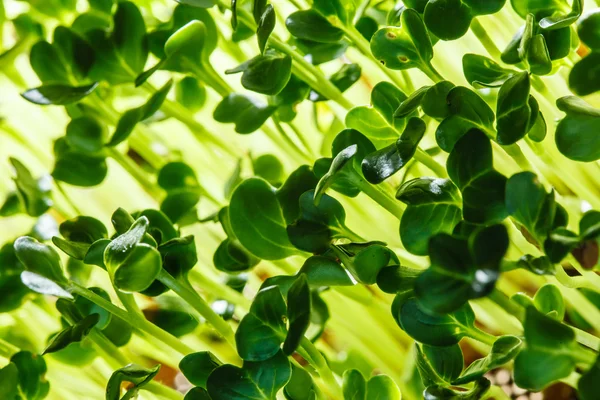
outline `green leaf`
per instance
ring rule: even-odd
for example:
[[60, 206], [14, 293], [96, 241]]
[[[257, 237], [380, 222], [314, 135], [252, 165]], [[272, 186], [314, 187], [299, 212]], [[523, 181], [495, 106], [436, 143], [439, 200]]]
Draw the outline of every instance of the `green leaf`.
[[252, 304], [250, 311], [242, 320], [235, 334], [238, 353], [245, 361], [264, 361], [274, 356], [279, 352], [281, 343], [285, 340], [287, 331], [284, 319], [286, 315], [286, 305], [279, 288], [276, 286], [270, 286], [260, 291], [255, 298]]
[[216, 268], [221, 271], [231, 273], [246, 271], [257, 265], [260, 261], [260, 259], [254, 256], [241, 246], [237, 240], [232, 240], [228, 238], [223, 241], [218, 247], [213, 257], [213, 262]]
[[434, 347], [426, 345], [415, 345], [416, 352], [415, 363], [423, 385], [427, 388], [435, 385], [448, 386], [451, 381], [460, 375], [464, 363], [462, 351], [457, 343], [453, 345], [442, 347]]
[[292, 373], [290, 381], [287, 384], [284, 389], [284, 395], [287, 400], [314, 400], [317, 398], [316, 392], [317, 390], [310, 374], [303, 368], [292, 365]]
[[411, 160], [417, 150], [419, 143], [423, 137], [427, 127], [423, 120], [419, 118], [413, 117], [408, 122], [404, 131], [396, 143], [370, 154], [362, 160], [362, 171], [364, 176], [370, 183], [377, 184], [382, 182], [397, 172]]
[[271, 115], [275, 112], [276, 108], [256, 99], [243, 94], [231, 93], [220, 102], [213, 113], [213, 117], [217, 122], [226, 123], [234, 123], [236, 132], [242, 134], [246, 134], [251, 133], [259, 129]]
[[299, 199], [302, 194], [307, 191], [315, 188], [318, 180], [313, 172], [308, 165], [303, 165], [294, 171], [289, 175], [284, 183], [277, 191], [276, 195], [282, 209], [285, 220], [288, 224], [292, 223], [300, 216]]
[[526, 18], [527, 14], [531, 13], [537, 16], [546, 14], [547, 15], [551, 15], [553, 12], [558, 11], [567, 3], [563, 0], [511, 0], [511, 4], [515, 12], [524, 19]]
[[92, 314], [87, 316], [80, 321], [59, 332], [56, 336], [54, 336], [49, 344], [43, 352], [42, 355], [56, 352], [65, 348], [73, 343], [80, 342], [88, 335], [91, 330], [99, 321], [99, 314]]
[[574, 330], [552, 318], [544, 315], [532, 307], [528, 307], [524, 324], [525, 340], [525, 346], [515, 360], [514, 373], [515, 383], [522, 388], [535, 391], [540, 391], [552, 383], [571, 374], [575, 368], [577, 361], [574, 357], [578, 350]]
[[322, 15], [313, 9], [297, 11], [289, 15], [286, 19], [286, 26], [288, 30], [294, 37], [305, 40], [308, 40], [320, 43], [338, 43], [344, 36], [344, 32], [340, 29], [334, 26]]
[[499, 87], [516, 72], [514, 70], [503, 68], [492, 59], [476, 54], [465, 54], [462, 59], [464, 76], [473, 87]]
[[491, 384], [489, 380], [485, 378], [480, 378], [470, 390], [464, 391], [453, 390], [449, 388], [434, 385], [426, 388], [423, 394], [423, 398], [426, 400], [440, 400], [445, 399], [468, 400], [477, 400], [483, 398], [490, 388]]
[[224, 365], [219, 367], [209, 376], [207, 384], [208, 392], [213, 400], [242, 400], [246, 399], [269, 400], [276, 398], [277, 393], [287, 384], [291, 377], [292, 373], [292, 367], [286, 356], [280, 350], [272, 357], [266, 360], [258, 362], [254, 362], [246, 361], [241, 368], [231, 365]]
[[577, 30], [578, 36], [581, 41], [591, 49], [595, 51], [600, 50], [600, 12], [597, 10], [590, 10], [579, 20]]
[[505, 190], [507, 179], [493, 168], [493, 155], [491, 143], [484, 133], [474, 128], [466, 134], [456, 143], [447, 160], [447, 168], [449, 176], [462, 192], [463, 202], [463, 216], [466, 221], [474, 223], [488, 224], [502, 222], [508, 215], [505, 205]]
[[401, 16], [401, 27], [388, 27], [380, 29], [374, 34], [370, 42], [371, 51], [374, 57], [388, 68], [393, 69], [401, 70], [413, 68], [428, 68], [433, 57], [433, 49], [430, 38], [424, 23], [419, 14], [414, 9], [406, 9]]
[[207, 91], [204, 85], [197, 79], [191, 76], [187, 76], [175, 83], [175, 98], [177, 102], [193, 112], [198, 111], [205, 105], [207, 97]]
[[462, 238], [445, 234], [439, 234], [432, 237], [429, 242], [429, 253], [432, 265], [415, 280], [415, 293], [422, 307], [433, 313], [445, 314], [457, 310], [469, 300], [487, 296], [493, 290], [499, 275], [500, 263], [509, 246], [508, 232], [503, 225], [494, 225], [475, 231], [467, 240]]
[[449, 92], [446, 100], [450, 110], [450, 116], [444, 119], [439, 125], [436, 131], [436, 140], [441, 149], [445, 151], [450, 152], [454, 146], [462, 136], [473, 128], [479, 129], [485, 132], [493, 131], [494, 113], [482, 98], [468, 88], [459, 86], [454, 88]]
[[567, 14], [557, 15], [553, 15], [543, 18], [539, 21], [539, 25], [542, 29], [547, 30], [556, 30], [568, 27], [573, 24], [578, 20], [582, 13], [583, 9], [583, 0], [572, 0], [572, 7], [571, 11]]
[[311, 318], [311, 296], [307, 276], [300, 272], [294, 283], [290, 288], [287, 295], [287, 316], [289, 323], [288, 331], [283, 346], [283, 352], [290, 356], [299, 346], [309, 326]]
[[63, 222], [60, 226], [60, 233], [65, 239], [55, 236], [52, 239], [53, 243], [64, 252], [75, 259], [82, 260], [84, 259], [91, 245], [96, 241], [107, 237], [107, 231], [103, 224], [94, 218], [85, 216], [81, 216], [74, 219]]
[[14, 363], [10, 363], [0, 370], [0, 398], [11, 399], [17, 398], [18, 394], [18, 369]]
[[73, 119], [67, 126], [66, 133], [66, 138], [67, 142], [72, 148], [85, 153], [93, 154], [101, 151], [108, 141], [108, 131], [104, 125], [94, 118], [87, 116], [84, 116]]
[[36, 88], [29, 89], [22, 93], [21, 96], [32, 103], [40, 105], [65, 105], [77, 102], [81, 100], [93, 92], [98, 85], [98, 83], [93, 83], [93, 84], [81, 86], [72, 86], [61, 84], [48, 84], [40, 86]]
[[342, 175], [342, 171], [347, 164], [350, 168], [351, 164], [347, 163], [353, 159], [356, 155], [358, 151], [358, 146], [353, 144], [344, 149], [337, 154], [331, 163], [328, 172], [322, 176], [317, 185], [314, 192], [314, 200], [316, 205], [317, 205], [327, 189], [332, 186], [338, 175]]
[[542, 313], [547, 315], [551, 313], [555, 315], [557, 320], [560, 321], [564, 320], [566, 306], [561, 293], [557, 286], [550, 284], [546, 284], [537, 291], [533, 299], [535, 307]]
[[147, 102], [140, 106], [126, 111], [121, 117], [118, 122], [114, 133], [109, 141], [108, 146], [115, 146], [128, 138], [138, 123], [150, 117], [157, 112], [165, 100], [174, 82], [170, 80], [158, 90], [149, 98]]
[[475, 360], [464, 370], [458, 379], [454, 379], [452, 384], [459, 385], [478, 380], [484, 376], [488, 371], [498, 368], [514, 359], [520, 351], [523, 343], [521, 339], [515, 336], [509, 335], [498, 337], [493, 344], [489, 354], [486, 357]]
[[247, 89], [259, 93], [269, 95], [275, 95], [281, 92], [290, 80], [291, 74], [292, 60], [290, 56], [285, 54], [280, 53], [271, 49], [266, 52], [253, 58], [234, 69], [228, 70], [224, 73], [229, 74], [243, 72], [241, 83]]
[[179, 368], [191, 384], [202, 388], [206, 388], [206, 383], [210, 374], [217, 368], [222, 365], [222, 362], [215, 357], [210, 351], [203, 351], [186, 355], [179, 363]]
[[309, 285], [314, 287], [335, 286], [353, 286], [354, 284], [345, 269], [338, 263], [328, 257], [320, 256], [312, 256], [305, 261], [298, 273], [306, 275]]
[[423, 86], [415, 91], [399, 105], [394, 114], [394, 118], [403, 118], [409, 115], [417, 110], [421, 105], [423, 99], [428, 90], [432, 87], [430, 86]]
[[460, 0], [432, 0], [428, 2], [424, 12], [424, 20], [428, 30], [432, 32], [437, 37], [443, 40], [454, 40], [463, 36], [468, 30], [474, 16], [469, 6]]
[[[17, 239], [14, 243], [15, 254], [19, 260], [24, 266], [28, 274], [27, 277], [32, 278], [29, 274], [38, 276], [56, 284], [60, 286], [66, 285], [68, 281], [63, 272], [60, 263], [60, 259], [58, 253], [51, 247], [41, 243], [30, 237], [24, 236]], [[65, 297], [71, 297], [67, 292]]]
[[232, 196], [229, 208], [231, 226], [240, 243], [254, 255], [267, 260], [276, 260], [298, 253], [289, 241], [286, 231], [286, 224], [276, 194], [269, 184], [262, 179], [250, 178], [238, 185]]
[[600, 159], [600, 151], [596, 145], [597, 135], [592, 134], [600, 127], [600, 110], [592, 107], [584, 101], [574, 96], [567, 96], [557, 100], [557, 107], [568, 115], [559, 122], [556, 131], [555, 141], [560, 152], [567, 157], [572, 160], [583, 162], [588, 162]]
[[578, 382], [578, 393], [579, 397], [583, 400], [593, 400], [597, 393], [597, 383], [600, 378], [600, 358], [597, 359], [593, 366], [585, 373], [581, 377]]
[[276, 21], [276, 14], [274, 8], [270, 3], [264, 9], [262, 14], [257, 22], [258, 27], [257, 30], [257, 35], [258, 45], [260, 52], [264, 54], [265, 50], [269, 37], [273, 31], [275, 27]]
[[405, 248], [410, 252], [417, 255], [428, 255], [428, 240], [437, 233], [450, 233], [461, 218], [460, 197], [456, 187], [449, 179], [417, 178], [406, 182], [400, 186], [396, 194], [396, 198], [408, 205], [402, 216], [400, 226], [400, 237]]
[[[16, 158], [10, 157], [10, 161], [15, 171], [16, 175], [13, 179], [17, 189], [16, 198], [13, 202], [17, 200], [27, 214], [34, 217], [37, 217], [45, 213], [53, 204], [50, 194], [52, 186], [52, 181], [45, 176], [38, 179], [34, 179], [29, 170]], [[10, 199], [7, 199], [6, 205]]]
[[115, 286], [125, 292], [138, 292], [147, 289], [156, 278], [161, 270], [162, 266], [160, 253], [154, 247], [141, 242], [148, 229], [149, 222], [147, 217], [142, 216], [132, 225], [128, 231], [115, 238], [106, 248], [104, 254], [104, 262]]
[[414, 298], [410, 298], [402, 304], [399, 309], [399, 319], [402, 329], [410, 336], [421, 343], [433, 346], [450, 346], [458, 343], [463, 337], [468, 336], [470, 332], [474, 329], [474, 325], [475, 316], [468, 302], [455, 312], [443, 315], [431, 315], [425, 312], [419, 305], [418, 301]]
[[527, 229], [530, 234], [541, 244], [552, 229], [556, 210], [556, 203], [554, 197], [554, 192], [547, 193], [542, 185], [533, 173], [527, 171], [513, 175], [508, 181], [506, 185], [506, 208], [508, 213]]
[[539, 109], [532, 112], [530, 105], [530, 78], [528, 72], [521, 72], [508, 79], [502, 86], [498, 94], [498, 98], [496, 115], [497, 121], [497, 140], [500, 145], [509, 145], [515, 143], [524, 137], [531, 128], [533, 122], [537, 116]]
[[51, 44], [44, 40], [42, 40], [33, 45], [30, 52], [30, 63], [32, 68], [42, 83], [47, 84], [55, 83], [69, 84], [70, 77], [69, 72], [56, 48]]
[[394, 294], [413, 290], [415, 279], [421, 274], [421, 270], [398, 265], [393, 265], [381, 269], [377, 276], [377, 284], [381, 290], [387, 293]]
[[343, 0], [315, 0], [313, 3], [313, 9], [315, 10], [331, 21], [335, 21], [334, 24], [335, 26], [338, 22], [344, 25], [348, 25], [351, 24], [355, 13], [355, 7], [354, 2]]
[[206, 8], [210, 8], [217, 4], [215, 0], [176, 0], [178, 3], [188, 5], [193, 7]]
[[[152, 381], [152, 380], [158, 373], [160, 369], [160, 364], [159, 364], [152, 368], [147, 368], [134, 364], [129, 364], [113, 372], [107, 383], [106, 392], [106, 400], [128, 400], [136, 397], [139, 390]], [[124, 382], [129, 382], [130, 384], [125, 394], [121, 397], [121, 387]]]
[[50, 385], [45, 376], [47, 371], [47, 367], [44, 358], [39, 355], [26, 351], [20, 351], [11, 356], [10, 362], [16, 366], [18, 370], [18, 382], [20, 394], [26, 399], [43, 399], [49, 394]]
[[600, 90], [600, 72], [597, 67], [600, 62], [600, 53], [594, 52], [588, 55], [578, 62], [575, 65], [571, 70], [569, 76], [569, 87], [573, 92], [579, 96], [587, 96]]
[[121, 1], [117, 3], [117, 8], [113, 18], [113, 25], [112, 39], [115, 45], [116, 50], [122, 59], [130, 69], [137, 73], [142, 71], [147, 60], [148, 52], [145, 23], [141, 13], [137, 6], [133, 2], [125, 1]]
[[344, 400], [361, 400], [378, 399], [401, 400], [401, 395], [399, 389], [392, 379], [385, 375], [376, 375], [366, 380], [360, 371], [355, 369], [345, 370], [343, 377], [343, 390]]

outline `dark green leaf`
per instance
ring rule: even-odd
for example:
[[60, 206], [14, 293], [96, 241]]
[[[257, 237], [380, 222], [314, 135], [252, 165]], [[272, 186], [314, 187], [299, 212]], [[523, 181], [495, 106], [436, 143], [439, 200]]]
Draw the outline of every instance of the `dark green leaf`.
[[242, 369], [232, 365], [224, 365], [219, 367], [209, 376], [207, 384], [208, 392], [213, 400], [244, 400], [248, 399], [267, 400], [271, 400], [275, 398], [280, 389], [284, 387], [291, 378], [292, 370], [291, 364], [283, 353], [279, 351], [272, 357], [266, 360], [258, 362], [244, 362]]
[[600, 159], [600, 152], [596, 143], [598, 136], [592, 133], [597, 131], [600, 124], [600, 110], [592, 107], [582, 100], [573, 96], [567, 96], [557, 100], [557, 107], [568, 115], [561, 120], [557, 127], [555, 136], [556, 144], [560, 152], [567, 157], [575, 161], [588, 162]]
[[275, 11], [272, 5], [268, 4], [265, 8], [260, 18], [257, 22], [258, 26], [257, 31], [257, 37], [259, 49], [260, 53], [264, 53], [269, 37], [274, 29], [276, 22], [276, 16]]
[[[158, 373], [161, 365], [159, 364], [152, 368], [145, 368], [135, 364], [128, 364], [128, 365], [113, 372], [113, 373], [108, 381], [106, 389], [106, 400], [128, 400], [136, 397], [138, 391], [150, 382]], [[121, 387], [124, 382], [129, 382], [130, 384], [125, 394], [121, 397]]]
[[254, 98], [241, 94], [235, 93], [231, 93], [220, 102], [213, 113], [213, 117], [217, 122], [228, 123], [235, 123], [235, 128], [236, 132], [243, 134], [251, 133], [259, 129], [270, 116], [275, 112], [276, 108]]
[[464, 76], [471, 85], [475, 87], [499, 87], [516, 72], [502, 67], [493, 60], [489, 58], [476, 54], [465, 54], [463, 57], [463, 68]]
[[456, 186], [448, 179], [418, 178], [406, 182], [400, 186], [395, 197], [409, 206], [402, 215], [400, 226], [400, 236], [405, 248], [413, 254], [424, 255], [428, 253], [428, 243], [430, 238], [438, 233], [450, 233], [461, 218], [460, 197]]
[[215, 357], [211, 352], [203, 351], [204, 352], [193, 353], [186, 356], [179, 362], [179, 368], [190, 383], [199, 387], [206, 388], [206, 383], [210, 374], [218, 367], [222, 365], [222, 362]]
[[283, 353], [290, 355], [298, 348], [310, 323], [311, 317], [311, 298], [307, 275], [300, 273], [293, 284], [290, 288], [287, 295], [287, 316], [289, 323], [288, 331], [283, 346]]
[[62, 84], [49, 84], [27, 90], [20, 95], [24, 98], [32, 103], [42, 105], [65, 105], [80, 101], [94, 91], [94, 89], [98, 86], [98, 83], [76, 87]]
[[42, 354], [42, 355], [56, 352], [63, 349], [73, 343], [82, 341], [99, 321], [99, 314], [92, 314], [87, 316], [75, 324], [59, 332], [51, 341]]
[[322, 43], [338, 43], [344, 36], [344, 32], [338, 28], [334, 27], [325, 17], [313, 9], [297, 11], [289, 15], [286, 20], [286, 26], [289, 32], [296, 38]]

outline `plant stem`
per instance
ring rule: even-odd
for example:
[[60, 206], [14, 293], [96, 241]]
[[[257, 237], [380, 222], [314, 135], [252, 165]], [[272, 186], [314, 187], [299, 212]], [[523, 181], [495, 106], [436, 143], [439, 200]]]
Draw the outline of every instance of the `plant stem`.
[[208, 323], [212, 325], [229, 344], [234, 352], [236, 351], [235, 337], [230, 325], [217, 314], [212, 309], [208, 303], [195, 291], [187, 281], [176, 279], [163, 268], [157, 278], [161, 282], [172, 290], [198, 312]]
[[525, 315], [523, 308], [517, 304], [511, 301], [507, 295], [496, 288], [487, 296], [498, 305], [508, 313], [512, 315], [522, 322], [524, 321]]
[[82, 297], [88, 300], [129, 324], [135, 331], [146, 333], [156, 338], [182, 355], [186, 355], [194, 352], [193, 349], [169, 333], [161, 329], [155, 325], [140, 317], [129, 313], [121, 308], [114, 305], [100, 296], [84, 287], [79, 285], [72, 281], [69, 291]]
[[477, 18], [473, 18], [470, 27], [471, 30], [489, 54], [494, 60], [501, 60], [501, 52], [488, 34], [485, 28], [481, 24]]
[[448, 176], [446, 169], [431, 156], [426, 152], [419, 147], [417, 147], [414, 157], [417, 161], [424, 165], [437, 175], [438, 177], [445, 178]]
[[496, 341], [496, 337], [495, 336], [481, 330], [477, 328], [470, 328], [467, 334], [468, 338], [469, 337], [490, 346]]
[[0, 339], [0, 357], [7, 358], [5, 359], [9, 359], [11, 358], [13, 354], [17, 353], [20, 349], [17, 347], [6, 341], [1, 338]]
[[390, 213], [400, 220], [402, 216], [404, 208], [402, 204], [398, 201], [392, 198], [378, 188], [372, 185], [360, 177], [353, 182], [362, 192], [373, 200], [381, 206]]
[[321, 352], [316, 348], [312, 342], [305, 337], [303, 337], [299, 350], [298, 351], [303, 357], [307, 356], [311, 363], [316, 369], [326, 385], [330, 395], [335, 399], [341, 399], [343, 398], [340, 387]]

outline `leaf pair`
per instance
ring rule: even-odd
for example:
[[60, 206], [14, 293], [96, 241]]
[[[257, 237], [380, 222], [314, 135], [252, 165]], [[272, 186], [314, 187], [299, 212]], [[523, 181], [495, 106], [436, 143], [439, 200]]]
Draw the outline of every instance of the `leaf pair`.
[[[279, 352], [283, 342], [283, 353], [290, 355], [295, 351], [302, 341], [310, 323], [311, 303], [311, 296], [306, 275], [300, 274], [287, 292], [287, 306], [278, 286], [272, 286], [262, 289], [257, 295], [253, 302], [249, 313], [243, 318], [235, 335], [238, 353], [244, 360], [253, 362], [264, 361], [274, 356]], [[286, 328], [285, 317], [289, 322]]]
[[343, 392], [344, 400], [364, 400], [381, 398], [391, 400], [401, 400], [401, 393], [394, 381], [386, 375], [376, 375], [367, 380], [360, 371], [353, 369], [344, 372], [343, 377]]
[[509, 246], [509, 240], [506, 228], [502, 225], [492, 225], [488, 227], [478, 229], [467, 238], [461, 237], [457, 235], [437, 234], [430, 239], [428, 252], [431, 260], [431, 266], [420, 275], [415, 281], [414, 291], [421, 306], [428, 312], [442, 314], [454, 312], [466, 304], [470, 300], [487, 296], [494, 288], [500, 273], [500, 264]]

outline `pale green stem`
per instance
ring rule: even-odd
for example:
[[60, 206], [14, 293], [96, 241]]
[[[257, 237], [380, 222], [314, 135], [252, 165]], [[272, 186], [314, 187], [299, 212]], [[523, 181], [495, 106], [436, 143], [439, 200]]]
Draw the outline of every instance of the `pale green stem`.
[[181, 354], [185, 355], [195, 352], [193, 349], [169, 333], [163, 330], [144, 319], [129, 313], [121, 308], [114, 305], [109, 301], [82, 286], [71, 281], [70, 288], [70, 292], [83, 297], [127, 323], [137, 332], [143, 332], [154, 337]]
[[189, 283], [176, 279], [165, 270], [162, 269], [157, 279], [171, 289], [202, 316], [229, 344], [234, 352], [236, 352], [235, 338], [232, 328], [226, 321], [213, 311], [209, 304], [193, 289]]

